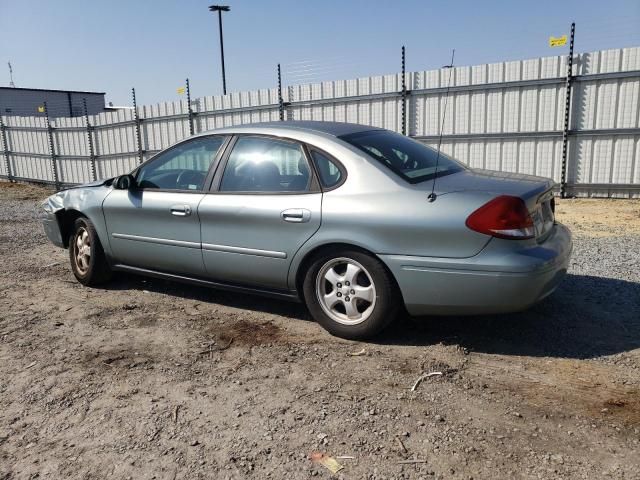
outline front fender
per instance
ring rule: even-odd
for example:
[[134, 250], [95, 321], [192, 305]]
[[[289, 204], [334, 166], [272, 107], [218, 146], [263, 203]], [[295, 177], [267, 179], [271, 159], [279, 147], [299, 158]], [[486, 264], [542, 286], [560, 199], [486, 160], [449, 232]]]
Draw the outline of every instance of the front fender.
[[106, 255], [110, 256], [110, 251], [105, 220], [102, 210], [102, 204], [107, 195], [111, 192], [112, 188], [104, 185], [81, 187], [62, 191], [50, 196], [43, 202], [40, 217], [47, 236], [56, 246], [67, 248], [68, 234], [64, 219], [65, 215], [71, 212], [77, 212], [90, 220], [95, 227]]
[[50, 241], [56, 246], [61, 248], [65, 248], [65, 241], [63, 238], [63, 231], [59, 216], [59, 212], [64, 212], [64, 208], [61, 204], [60, 200], [55, 194], [42, 201], [41, 208], [38, 213], [38, 216], [43, 226], [45, 233]]

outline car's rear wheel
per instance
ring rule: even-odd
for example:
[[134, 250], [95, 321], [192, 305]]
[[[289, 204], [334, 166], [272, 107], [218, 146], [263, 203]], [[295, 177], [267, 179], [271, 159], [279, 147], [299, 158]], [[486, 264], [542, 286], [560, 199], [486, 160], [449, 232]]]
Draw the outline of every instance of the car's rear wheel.
[[81, 216], [75, 220], [72, 233], [69, 240], [69, 253], [72, 270], [77, 280], [84, 285], [89, 286], [93, 286], [107, 281], [111, 278], [112, 273], [106, 260], [103, 249], [94, 226], [90, 220]]
[[344, 250], [339, 252], [331, 253], [326, 252], [317, 256], [312, 262], [307, 272], [303, 286], [305, 301], [312, 315], [326, 330], [337, 336], [350, 339], [361, 339], [373, 336], [385, 328], [395, 318], [398, 307], [398, 297], [394, 281], [391, 276], [380, 261], [365, 253], [353, 250]]

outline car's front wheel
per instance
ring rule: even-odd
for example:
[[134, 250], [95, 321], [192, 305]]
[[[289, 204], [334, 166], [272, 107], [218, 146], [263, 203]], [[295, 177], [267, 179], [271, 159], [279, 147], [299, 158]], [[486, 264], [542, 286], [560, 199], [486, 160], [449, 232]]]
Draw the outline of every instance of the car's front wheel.
[[111, 279], [112, 273], [106, 260], [103, 249], [94, 226], [90, 220], [81, 216], [75, 220], [72, 233], [69, 240], [69, 253], [72, 270], [77, 280], [84, 285], [89, 286], [97, 285]]
[[361, 339], [370, 337], [380, 332], [395, 318], [398, 307], [398, 298], [396, 286], [391, 276], [380, 261], [365, 253], [353, 250], [344, 250], [339, 252], [331, 253], [326, 252], [316, 257], [308, 270], [303, 284], [304, 296], [307, 306], [312, 315], [326, 330], [337, 336], [350, 339]]

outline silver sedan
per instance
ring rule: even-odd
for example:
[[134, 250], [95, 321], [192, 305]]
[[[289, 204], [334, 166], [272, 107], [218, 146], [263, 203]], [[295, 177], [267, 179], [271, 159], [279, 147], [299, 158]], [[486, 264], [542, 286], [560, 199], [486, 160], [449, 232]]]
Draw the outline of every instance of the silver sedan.
[[444, 154], [399, 134], [373, 127], [331, 122], [277, 122], [226, 128], [197, 135], [168, 148], [128, 174], [58, 192], [44, 201], [42, 219], [46, 233], [53, 243], [69, 250], [71, 267], [78, 281], [89, 287], [107, 281], [115, 270], [304, 302], [315, 319], [332, 334], [348, 338], [365, 338], [380, 332], [402, 309], [413, 315], [483, 314], [520, 311], [552, 293], [567, 270], [572, 244], [569, 230], [554, 220], [553, 182], [546, 178], [471, 169]]

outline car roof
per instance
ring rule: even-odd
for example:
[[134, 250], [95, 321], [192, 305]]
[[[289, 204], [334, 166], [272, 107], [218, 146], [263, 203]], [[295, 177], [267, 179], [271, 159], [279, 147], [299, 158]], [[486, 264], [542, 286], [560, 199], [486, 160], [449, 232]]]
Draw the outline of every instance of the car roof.
[[319, 132], [338, 137], [344, 135], [366, 131], [377, 130], [382, 130], [381, 128], [356, 124], [340, 122], [306, 121], [270, 121], [272, 122], [254, 123], [241, 125], [214, 130], [217, 132], [240, 133], [244, 130], [250, 130], [254, 132], [261, 129], [270, 130], [277, 129], [287, 131], [295, 130], [300, 131]]

